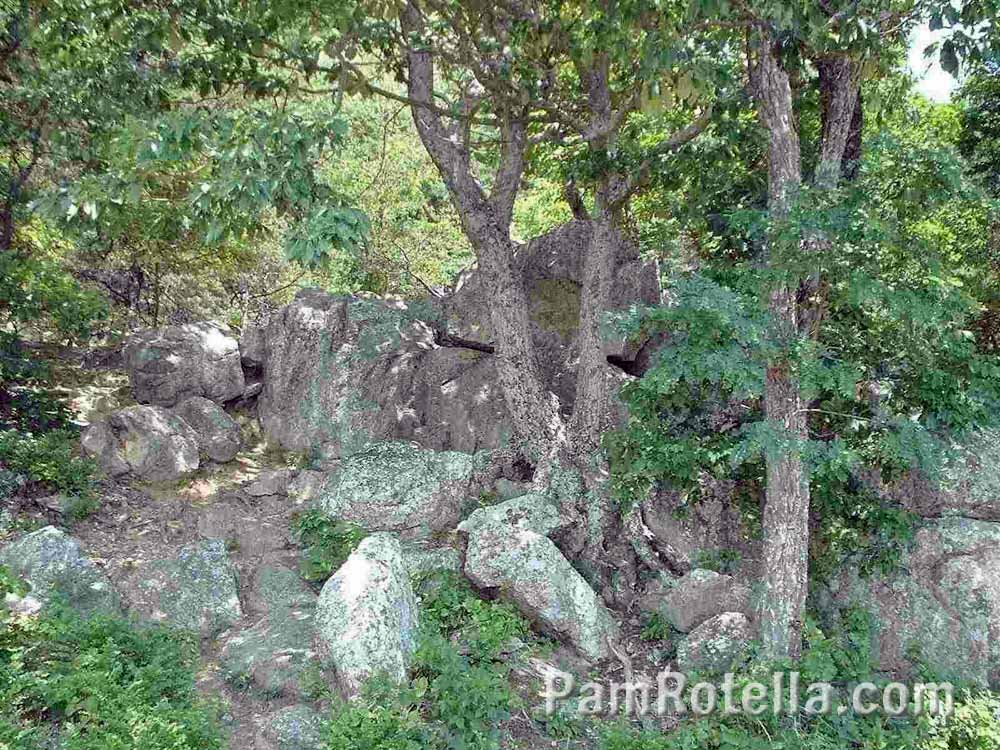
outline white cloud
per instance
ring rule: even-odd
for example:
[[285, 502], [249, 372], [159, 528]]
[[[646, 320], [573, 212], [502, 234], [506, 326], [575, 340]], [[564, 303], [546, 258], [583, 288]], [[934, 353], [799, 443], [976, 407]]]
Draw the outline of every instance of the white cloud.
[[957, 85], [956, 79], [942, 69], [936, 54], [929, 57], [924, 57], [924, 51], [928, 45], [940, 40], [943, 36], [941, 31], [932, 32], [926, 24], [915, 31], [911, 39], [908, 57], [908, 68], [918, 80], [918, 90], [933, 101], [945, 102], [950, 100], [951, 94]]

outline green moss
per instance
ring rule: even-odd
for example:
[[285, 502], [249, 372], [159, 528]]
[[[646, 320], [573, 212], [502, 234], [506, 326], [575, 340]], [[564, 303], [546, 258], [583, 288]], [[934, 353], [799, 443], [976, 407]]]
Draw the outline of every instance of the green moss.
[[534, 283], [531, 290], [529, 312], [532, 320], [542, 329], [558, 333], [567, 343], [574, 337], [579, 327], [580, 303], [580, 286], [573, 282], [565, 279], [543, 279]]

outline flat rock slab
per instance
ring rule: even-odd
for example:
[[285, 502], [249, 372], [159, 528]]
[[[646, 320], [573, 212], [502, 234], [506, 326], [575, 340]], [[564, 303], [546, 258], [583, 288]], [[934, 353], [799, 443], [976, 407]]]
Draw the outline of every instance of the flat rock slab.
[[140, 572], [141, 577], [136, 588], [137, 598], [136, 607], [152, 620], [166, 622], [174, 626], [197, 633], [204, 637], [212, 637], [229, 628], [241, 619], [243, 613], [238, 594], [237, 575], [222, 540], [212, 539], [186, 545], [175, 559], [154, 561]]
[[222, 664], [224, 677], [234, 686], [251, 689], [268, 698], [280, 696], [297, 697], [303, 694], [301, 679], [311, 667], [318, 667], [314, 648], [316, 596], [294, 571], [283, 567], [263, 568], [258, 574], [253, 593], [253, 601], [263, 607], [263, 616], [253, 625], [230, 636], [223, 647]]

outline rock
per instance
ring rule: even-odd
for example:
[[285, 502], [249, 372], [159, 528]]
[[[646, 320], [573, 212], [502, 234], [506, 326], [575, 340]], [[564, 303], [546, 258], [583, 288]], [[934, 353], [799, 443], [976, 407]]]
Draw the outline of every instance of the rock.
[[255, 744], [255, 750], [324, 750], [327, 746], [325, 731], [325, 721], [322, 715], [314, 709], [304, 705], [295, 705], [280, 710], [262, 720]]
[[678, 573], [685, 573], [704, 564], [705, 559], [725, 551], [737, 551], [742, 557], [753, 558], [760, 544], [751, 542], [736, 503], [731, 500], [736, 486], [730, 482], [715, 482], [704, 490], [704, 498], [690, 506], [683, 505], [677, 494], [671, 491], [654, 492], [642, 502], [640, 509], [642, 521], [652, 535], [650, 542], [671, 569]]
[[253, 593], [254, 600], [263, 604], [263, 614], [255, 624], [229, 637], [222, 650], [221, 660], [224, 677], [238, 688], [250, 687], [263, 696], [268, 698], [280, 696], [297, 697], [302, 694], [301, 677], [317, 662], [313, 644], [315, 630], [314, 619], [317, 598], [296, 573], [286, 568], [263, 568], [259, 573]]
[[426, 547], [418, 545], [405, 545], [402, 550], [404, 565], [411, 579], [441, 571], [449, 571], [457, 573], [461, 571], [462, 564], [460, 552], [452, 547]]
[[160, 407], [139, 405], [122, 409], [111, 414], [105, 419], [92, 423], [83, 432], [80, 443], [85, 451], [95, 457], [108, 475], [117, 476], [130, 473], [141, 479], [152, 481], [173, 481], [197, 470], [199, 463], [199, 452], [197, 438], [193, 429], [178, 416]]
[[828, 626], [843, 625], [845, 617], [859, 611], [871, 614], [871, 654], [881, 670], [905, 677], [916, 676], [919, 665], [924, 665], [940, 677], [992, 687], [1000, 686], [1000, 580], [995, 573], [1000, 567], [1000, 524], [955, 517], [930, 522], [918, 531], [911, 548], [899, 562], [897, 573], [862, 576], [856, 565], [848, 565], [830, 581], [829, 588], [817, 598]]
[[650, 594], [654, 592], [647, 591], [644, 602], [665, 618], [678, 631], [689, 632], [707, 620], [724, 612], [739, 612], [749, 615], [751, 611], [750, 604], [750, 591], [748, 587], [736, 581], [733, 577], [702, 569], [695, 569], [660, 589], [661, 594], [655, 604]]
[[246, 493], [253, 497], [260, 497], [280, 495], [284, 496], [289, 494], [289, 489], [295, 474], [295, 470], [286, 468], [274, 470], [262, 471], [254, 482], [245, 488]]
[[909, 472], [899, 484], [889, 488], [889, 494], [906, 508], [924, 517], [959, 516], [982, 520], [1000, 521], [1000, 428], [976, 432], [954, 446], [955, 452], [946, 463], [939, 482], [933, 482], [918, 471]]
[[239, 424], [214, 402], [198, 395], [184, 400], [174, 408], [174, 412], [178, 415], [194, 430], [201, 455], [218, 463], [225, 463], [234, 459], [241, 448], [241, 434]]
[[490, 357], [476, 350], [438, 347], [429, 321], [439, 314], [426, 303], [405, 304], [397, 301], [337, 297], [314, 289], [300, 291], [293, 302], [281, 309], [262, 331], [247, 332], [245, 347], [251, 362], [261, 362], [265, 384], [256, 407], [267, 440], [288, 450], [310, 451], [322, 448], [322, 452], [333, 457], [349, 455], [373, 442], [411, 439], [428, 448], [471, 451], [500, 444], [508, 421], [495, 386], [495, 374]]
[[298, 504], [311, 503], [319, 496], [328, 480], [328, 476], [326, 472], [310, 469], [305, 469], [299, 471], [289, 483], [286, 494]]
[[52, 525], [23, 536], [0, 550], [0, 564], [22, 579], [31, 587], [31, 598], [47, 603], [54, 598], [63, 599], [71, 608], [85, 615], [118, 611], [120, 599], [109, 578], [91, 561], [85, 557], [77, 541]]
[[138, 587], [140, 596], [139, 606], [153, 621], [164, 621], [176, 627], [198, 633], [204, 637], [216, 636], [240, 620], [243, 614], [238, 592], [236, 572], [222, 540], [212, 539], [185, 545], [176, 559], [156, 561], [148, 566]]
[[244, 378], [237, 341], [229, 335], [227, 330], [211, 322], [202, 322], [147, 330], [136, 333], [129, 339], [124, 351], [125, 363], [131, 380], [134, 397], [138, 402], [170, 407], [191, 396], [202, 396], [219, 403], [239, 397], [244, 392]]
[[349, 695], [354, 695], [370, 677], [379, 674], [400, 683], [404, 681], [415, 649], [418, 624], [417, 603], [404, 562], [399, 541], [390, 534], [381, 533], [368, 536], [323, 587], [319, 600], [316, 618], [318, 649], [327, 663], [335, 668], [342, 688]]
[[715, 616], [699, 625], [677, 647], [677, 666], [681, 672], [722, 672], [731, 668], [742, 656], [754, 635], [749, 620], [744, 614], [736, 612], [727, 612]]
[[521, 612], [548, 634], [566, 640], [587, 659], [598, 660], [608, 656], [607, 638], [616, 636], [616, 626], [611, 615], [588, 584], [545, 534], [559, 526], [559, 514], [543, 496], [526, 495], [476, 512], [460, 526], [460, 530], [468, 534], [465, 568], [466, 575], [479, 587], [498, 590], [515, 604]]
[[394, 531], [407, 538], [426, 537], [437, 531], [452, 530], [456, 524], [474, 472], [473, 457], [464, 453], [422, 450], [412, 444], [400, 443], [384, 443], [372, 446], [343, 460], [338, 470], [331, 475], [317, 499], [317, 505], [333, 518], [357, 524], [369, 531]]

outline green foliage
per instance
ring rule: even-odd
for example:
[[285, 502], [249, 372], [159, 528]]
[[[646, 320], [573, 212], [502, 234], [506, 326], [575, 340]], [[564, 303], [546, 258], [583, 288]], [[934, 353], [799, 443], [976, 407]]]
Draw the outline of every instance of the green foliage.
[[644, 620], [640, 636], [644, 641], [662, 641], [670, 639], [675, 631], [669, 621], [657, 612], [654, 612], [647, 615]]
[[367, 535], [364, 529], [353, 523], [332, 519], [321, 511], [313, 509], [305, 511], [295, 516], [293, 520], [293, 531], [299, 543], [303, 547], [300, 565], [300, 573], [306, 580], [319, 582], [327, 579], [341, 566]]
[[75, 430], [59, 429], [39, 434], [20, 432], [14, 429], [0, 432], [0, 463], [6, 471], [22, 478], [21, 485], [26, 484], [29, 492], [59, 493], [62, 498], [62, 510], [68, 521], [79, 520], [95, 511], [98, 506], [95, 478], [97, 468], [94, 460], [78, 456], [78, 436]]
[[386, 696], [391, 701], [389, 705], [376, 703], [367, 697], [360, 703], [347, 703], [335, 709], [329, 728], [327, 750], [423, 750], [427, 746], [427, 728], [417, 710], [410, 706], [400, 706], [397, 698]]
[[215, 713], [198, 695], [193, 674], [198, 647], [191, 639], [159, 626], [134, 626], [125, 620], [104, 616], [81, 620], [76, 614], [56, 608], [37, 618], [3, 618], [0, 622], [0, 747], [22, 750], [43, 750], [52, 724], [59, 727], [60, 746], [70, 750], [123, 750], [134, 746], [154, 750], [221, 750], [223, 744]]
[[963, 156], [968, 160], [971, 171], [983, 180], [994, 196], [1000, 196], [1000, 103], [1000, 65], [994, 62], [975, 71], [963, 84], [957, 97], [962, 109], [962, 129], [958, 144]]
[[481, 662], [500, 659], [501, 650], [513, 640], [529, 637], [530, 629], [524, 619], [510, 603], [499, 601], [486, 601], [477, 596], [464, 577], [452, 571], [444, 571], [432, 575], [421, 583], [421, 619], [431, 630], [456, 636], [468, 647], [470, 656], [474, 661]]

